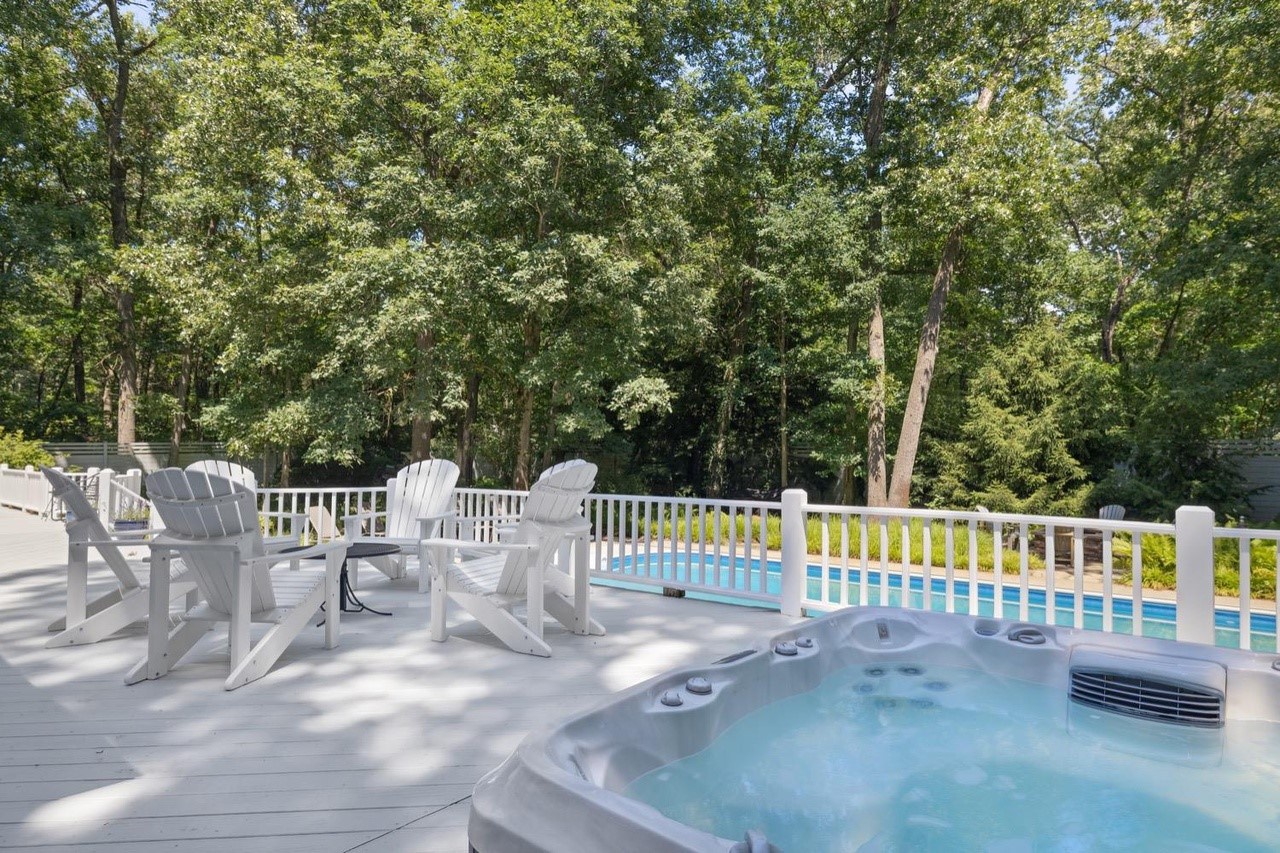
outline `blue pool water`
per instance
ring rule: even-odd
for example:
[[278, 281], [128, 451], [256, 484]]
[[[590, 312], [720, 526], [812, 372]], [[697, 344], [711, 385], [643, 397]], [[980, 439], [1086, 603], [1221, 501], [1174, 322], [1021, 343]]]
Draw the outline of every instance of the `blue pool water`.
[[[732, 561], [723, 556], [717, 568], [712, 555], [707, 555], [704, 568], [709, 585], [713, 580], [723, 594], [688, 593], [692, 596], [735, 603], [757, 603], [748, 598], [735, 598], [733, 592], [779, 594], [781, 587], [781, 564], [768, 560], [762, 574], [759, 560], [752, 560], [749, 572], [742, 556]], [[704, 564], [696, 554], [688, 561], [684, 555], [663, 555], [660, 568], [656, 552], [646, 562], [643, 554], [634, 563], [630, 556], [614, 559], [611, 566], [623, 583], [629, 574], [672, 581], [702, 583]], [[1003, 585], [1000, 613], [996, 613], [994, 583], [978, 582], [978, 615], [1019, 619], [1019, 590], [1015, 583]], [[1177, 610], [1172, 603], [1144, 600], [1142, 619], [1143, 636], [1174, 639]], [[1276, 652], [1276, 617], [1270, 614], [1253, 613], [1250, 627], [1251, 649], [1260, 652]], [[1215, 611], [1216, 645], [1231, 648], [1240, 648], [1240, 618], [1237, 610], [1220, 608]], [[1053, 624], [1065, 627], [1074, 626], [1074, 590], [1055, 589]], [[1113, 596], [1113, 633], [1133, 634], [1133, 608], [1131, 599]], [[1083, 627], [1096, 630], [1103, 628], [1103, 603], [1101, 595], [1087, 592], [1083, 598]], [[944, 611], [946, 602], [946, 582], [939, 569], [932, 570], [928, 610]], [[1048, 624], [1045, 591], [1032, 589], [1028, 594], [1028, 621]], [[970, 582], [959, 578], [967, 569], [955, 571], [954, 594], [956, 612], [969, 613]], [[908, 606], [925, 610], [923, 577], [910, 577]], [[887, 598], [891, 606], [902, 606], [902, 577], [889, 571]], [[822, 582], [822, 566], [809, 564], [807, 597], [818, 600]], [[882, 579], [880, 571], [868, 570], [868, 604], [878, 604]], [[849, 583], [848, 602], [859, 602], [861, 578], [859, 569], [851, 567], [848, 572]], [[828, 568], [828, 600], [839, 601], [840, 570]]]
[[782, 850], [813, 853], [915, 851], [991, 851], [997, 853], [1106, 850], [1252, 853], [1277, 850], [1280, 821], [1280, 724], [1230, 721], [1224, 729], [1204, 730], [1129, 719], [1071, 706], [1062, 691], [969, 669], [920, 665], [854, 666], [831, 675], [817, 689], [765, 706], [739, 720], [704, 750], [637, 778], [625, 792], [682, 823], [734, 840], [757, 828]]

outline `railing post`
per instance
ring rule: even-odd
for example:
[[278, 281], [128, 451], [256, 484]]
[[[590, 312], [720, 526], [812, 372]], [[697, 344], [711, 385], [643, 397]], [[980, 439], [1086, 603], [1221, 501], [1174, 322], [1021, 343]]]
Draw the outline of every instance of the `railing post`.
[[802, 603], [807, 577], [807, 540], [805, 518], [805, 508], [808, 502], [806, 492], [801, 489], [787, 489], [782, 494], [781, 542], [781, 611], [783, 615], [798, 617], [802, 615]]
[[1182, 506], [1175, 513], [1176, 566], [1176, 636], [1179, 641], [1215, 644], [1213, 534], [1216, 517], [1210, 508], [1201, 506]]
[[98, 502], [97, 507], [98, 513], [104, 525], [110, 529], [112, 510], [112, 500], [115, 472], [112, 468], [103, 468], [98, 473]]

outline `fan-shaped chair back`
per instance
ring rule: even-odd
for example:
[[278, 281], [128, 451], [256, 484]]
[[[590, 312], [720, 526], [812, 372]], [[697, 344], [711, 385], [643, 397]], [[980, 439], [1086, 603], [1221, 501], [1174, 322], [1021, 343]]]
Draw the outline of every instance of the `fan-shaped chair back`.
[[246, 486], [251, 491], [256, 491], [258, 487], [255, 474], [251, 469], [236, 463], [225, 460], [208, 459], [195, 462], [187, 466], [185, 470], [189, 473], [203, 473], [207, 475], [215, 475]]
[[453, 491], [459, 476], [459, 469], [451, 460], [433, 459], [414, 463], [400, 470], [394, 479], [388, 481], [387, 526], [385, 536], [393, 538], [418, 538], [420, 529], [418, 518], [442, 515], [453, 509]]
[[[534, 483], [525, 502], [515, 532], [509, 541], [519, 543], [537, 543], [544, 558], [562, 541], [566, 528], [584, 522], [581, 513], [583, 501], [594, 485], [597, 465], [580, 460], [573, 460], [574, 464], [563, 463], [559, 471], [548, 471]], [[528, 553], [523, 551], [508, 552], [496, 592], [506, 595], [524, 595], [527, 585]]]
[[[182, 545], [222, 545], [238, 547], [241, 560], [265, 555], [254, 493], [243, 484], [203, 472], [167, 468], [146, 477], [148, 495], [166, 527], [161, 541], [177, 550], [194, 575], [201, 593], [211, 609], [229, 616], [234, 602], [234, 552], [196, 547], [186, 548]], [[268, 569], [265, 565], [252, 577], [250, 600], [251, 612], [273, 609], [276, 603]]]

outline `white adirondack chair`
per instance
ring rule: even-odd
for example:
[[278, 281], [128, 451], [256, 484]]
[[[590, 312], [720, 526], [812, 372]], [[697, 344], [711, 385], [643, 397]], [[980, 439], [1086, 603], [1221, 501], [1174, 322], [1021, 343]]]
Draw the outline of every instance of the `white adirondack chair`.
[[[588, 589], [584, 548], [579, 548], [574, 578], [551, 564], [561, 544], [568, 538], [584, 543], [591, 524], [582, 514], [583, 500], [593, 487], [597, 467], [591, 462], [567, 467], [538, 480], [531, 489], [514, 532], [497, 543], [481, 543], [460, 539], [432, 539], [424, 543], [430, 554], [432, 640], [447, 640], [447, 600], [453, 599], [515, 652], [550, 657], [551, 649], [543, 639], [543, 610], [578, 634], [604, 634], [604, 628], [590, 619], [586, 609]], [[524, 624], [510, 612], [520, 603], [528, 606]]]
[[[249, 468], [227, 460], [209, 459], [193, 462], [184, 469], [187, 473], [205, 476], [217, 476], [245, 486], [250, 491], [256, 494], [258, 487], [255, 473]], [[277, 543], [297, 544], [306, 531], [307, 517], [305, 513], [292, 513], [280, 511], [258, 511], [260, 519], [276, 519], [278, 534], [266, 537], [264, 541], [269, 547]]]
[[[459, 475], [459, 468], [449, 460], [434, 459], [414, 463], [400, 470], [395, 478], [387, 480], [387, 507], [385, 512], [360, 512], [343, 517], [348, 542], [383, 543], [401, 546], [402, 554], [393, 557], [371, 558], [369, 562], [390, 578], [404, 577], [407, 553], [417, 555], [419, 562], [419, 592], [427, 592], [428, 574], [423, 568], [426, 555], [421, 546], [423, 540], [441, 536], [446, 530], [445, 524], [454, 520], [453, 491]], [[358, 587], [355, 566], [347, 572], [353, 588]], [[380, 534], [374, 533], [378, 518], [385, 518], [384, 532]], [[370, 535], [360, 535], [361, 523], [367, 521]]]
[[[325, 648], [334, 648], [338, 644], [340, 571], [345, 554], [346, 542], [325, 543], [286, 553], [270, 553], [261, 535], [255, 497], [245, 486], [222, 477], [170, 468], [147, 476], [148, 493], [165, 524], [165, 532], [151, 542], [153, 589], [167, 577], [167, 564], [174, 555], [181, 558], [194, 578], [205, 601], [189, 609], [171, 633], [158, 628], [154, 621], [149, 630], [148, 655], [126, 676], [126, 684], [164, 676], [214, 624], [229, 622], [230, 674], [224, 685], [229, 691], [263, 676], [318, 611], [325, 604]], [[272, 624], [257, 643], [251, 645], [250, 625], [254, 622]], [[298, 559], [324, 556], [325, 568], [298, 567]]]
[[184, 468], [188, 472], [195, 472], [218, 476], [244, 485], [251, 491], [256, 492], [258, 487], [255, 473], [250, 469], [237, 463], [226, 460], [212, 459], [195, 461]]
[[1099, 519], [1106, 520], [1122, 520], [1125, 516], [1125, 506], [1112, 504], [1101, 507], [1098, 512]]
[[[47, 642], [46, 648], [95, 643], [146, 617], [149, 609], [146, 566], [141, 564], [130, 564], [121, 547], [145, 545], [143, 538], [154, 531], [130, 531], [126, 534], [111, 534], [106, 529], [83, 491], [65, 474], [47, 467], [40, 468], [51, 486], [53, 497], [63, 502], [67, 511], [64, 522], [68, 537], [68, 581], [66, 615], [50, 624], [49, 630], [59, 632]], [[116, 577], [117, 588], [88, 602], [88, 551], [95, 548]], [[196, 583], [185, 574], [185, 568], [178, 564], [172, 567], [168, 596], [164, 603], [166, 610], [171, 599], [188, 595], [188, 606], [195, 606]]]

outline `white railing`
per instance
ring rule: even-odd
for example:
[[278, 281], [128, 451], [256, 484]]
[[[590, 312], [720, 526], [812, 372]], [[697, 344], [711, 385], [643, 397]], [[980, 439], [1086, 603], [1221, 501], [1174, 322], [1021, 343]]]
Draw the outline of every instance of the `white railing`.
[[[1239, 528], [1214, 528], [1213, 533], [1213, 556], [1215, 565], [1235, 565], [1238, 572], [1238, 630], [1241, 648], [1254, 649], [1254, 639], [1262, 639], [1273, 633], [1273, 642], [1260, 644], [1267, 650], [1280, 649], [1280, 608], [1277, 604], [1277, 560], [1280, 553], [1280, 530], [1266, 530]], [[1261, 630], [1257, 630], [1256, 622], [1261, 622]], [[1258, 589], [1260, 593], [1256, 599], [1254, 589]], [[1261, 618], [1255, 620], [1255, 613]]]
[[[723, 600], [772, 605], [793, 616], [853, 605], [883, 605], [981, 615], [1127, 634], [1169, 637], [1270, 652], [1280, 641], [1274, 590], [1280, 531], [1216, 527], [1210, 509], [1183, 506], [1173, 524], [980, 512], [859, 507], [810, 503], [804, 491], [788, 490], [779, 502], [604, 494], [589, 495], [584, 510], [593, 527], [588, 559], [593, 579], [599, 582], [690, 592]], [[259, 489], [261, 510], [304, 515], [321, 506], [341, 533], [343, 517], [361, 511], [386, 509], [386, 487]], [[460, 487], [455, 494], [458, 518], [476, 520], [460, 529], [462, 535], [488, 541], [497, 525], [519, 517], [527, 492]], [[106, 519], [143, 505], [138, 472], [121, 475], [106, 470], [79, 475], [87, 492], [106, 490], [94, 499]], [[56, 514], [39, 471], [0, 469], [0, 503], [34, 512]], [[1215, 567], [1221, 580], [1238, 570], [1238, 595], [1216, 597]]]
[[588, 497], [585, 511], [595, 530], [590, 555], [593, 576], [611, 581], [778, 603], [782, 579], [777, 571], [781, 538], [781, 504], [776, 502], [595, 494]]
[[[334, 524], [337, 531], [342, 531], [342, 519], [346, 516], [362, 512], [385, 510], [387, 487], [361, 488], [334, 487], [320, 488], [262, 488], [257, 490], [260, 511], [264, 513], [280, 513], [307, 516], [310, 524], [315, 525], [311, 518], [313, 508], [320, 508], [320, 525]], [[322, 514], [327, 514], [328, 518], [324, 519]]]
[[[123, 473], [108, 469], [91, 468], [84, 472], [63, 472], [84, 492], [105, 524], [124, 517], [145, 517], [150, 505], [141, 497], [142, 473], [139, 469], [131, 469]], [[66, 516], [62, 502], [53, 497], [51, 486], [42, 473], [31, 465], [17, 470], [0, 463], [0, 505], [58, 520]]]

